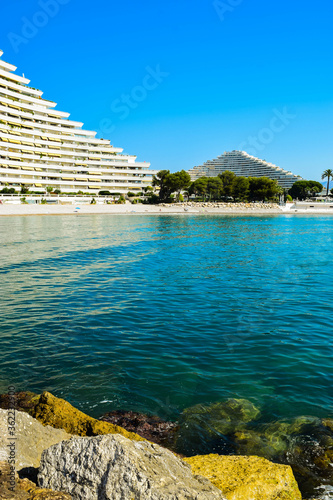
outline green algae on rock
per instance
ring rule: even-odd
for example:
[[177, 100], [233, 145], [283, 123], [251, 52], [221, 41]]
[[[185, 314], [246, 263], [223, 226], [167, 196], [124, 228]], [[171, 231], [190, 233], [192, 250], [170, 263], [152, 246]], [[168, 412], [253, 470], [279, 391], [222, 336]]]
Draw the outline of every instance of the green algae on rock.
[[121, 427], [110, 423], [97, 420], [87, 415], [75, 408], [68, 402], [60, 398], [54, 396], [48, 392], [43, 392], [40, 397], [38, 402], [32, 411], [32, 416], [45, 425], [49, 425], [56, 428], [64, 429], [67, 433], [80, 436], [94, 436], [106, 434], [120, 434], [130, 439], [138, 441], [144, 441], [146, 440], [137, 434], [127, 431]]
[[[252, 403], [245, 399], [228, 399], [227, 401], [217, 402], [207, 406], [203, 405], [198, 405], [185, 409], [180, 417], [179, 428], [176, 433], [175, 440], [175, 447], [176, 451], [189, 455], [201, 453], [209, 453], [211, 449], [216, 449], [220, 452], [227, 453], [234, 451], [231, 441], [223, 438], [232, 435], [237, 430], [246, 428], [247, 424], [259, 418], [260, 414], [260, 410]], [[204, 448], [201, 446], [205, 444]]]
[[217, 402], [207, 406], [202, 405], [198, 405], [185, 409], [182, 415], [186, 418], [196, 415], [203, 415], [218, 425], [219, 422], [242, 422], [247, 423], [257, 419], [260, 415], [260, 410], [248, 400], [244, 399], [228, 399], [227, 401], [221, 402]]
[[228, 500], [302, 500], [302, 497], [290, 466], [275, 464], [263, 458], [254, 456], [250, 457], [244, 456], [222, 456], [214, 454], [203, 456], [197, 456], [183, 459], [192, 466], [192, 473], [202, 475], [208, 479], [223, 492]]
[[312, 498], [320, 486], [333, 484], [333, 437], [333, 433], [326, 420], [321, 420], [317, 418], [304, 416], [289, 420], [282, 420], [267, 424], [260, 424], [254, 427], [237, 431], [233, 437], [236, 447], [237, 453], [244, 455], [257, 455], [291, 466], [302, 493], [307, 498]]

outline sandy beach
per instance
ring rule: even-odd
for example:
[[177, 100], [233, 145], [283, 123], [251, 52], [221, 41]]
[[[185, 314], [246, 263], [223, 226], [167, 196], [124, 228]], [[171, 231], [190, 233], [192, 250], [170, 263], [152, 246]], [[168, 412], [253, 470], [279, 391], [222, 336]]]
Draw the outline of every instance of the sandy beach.
[[277, 205], [247, 204], [222, 204], [220, 205], [212, 203], [202, 204], [178, 204], [148, 205], [138, 204], [134, 205], [127, 203], [122, 205], [112, 204], [97, 204], [93, 205], [87, 204], [68, 204], [64, 205], [52, 204], [15, 204], [5, 203], [0, 205], [0, 216], [14, 216], [21, 215], [25, 216], [32, 215], [60, 215], [115, 214], [204, 214], [208, 213], [215, 214], [279, 214], [284, 212]]
[[301, 205], [295, 205], [291, 204], [284, 206], [279, 206], [275, 204], [267, 204], [255, 203], [251, 204], [243, 203], [232, 203], [228, 204], [220, 203], [201, 203], [148, 205], [138, 204], [134, 205], [127, 203], [122, 205], [99, 203], [92, 205], [83, 203], [69, 204], [22, 204], [4, 203], [0, 205], [0, 216], [56, 215], [76, 215], [109, 214], [113, 215], [120, 214], [155, 214], [159, 215], [164, 214], [227, 214], [234, 215], [293, 214], [297, 215], [306, 214], [333, 214], [333, 209], [328, 205], [312, 207]]

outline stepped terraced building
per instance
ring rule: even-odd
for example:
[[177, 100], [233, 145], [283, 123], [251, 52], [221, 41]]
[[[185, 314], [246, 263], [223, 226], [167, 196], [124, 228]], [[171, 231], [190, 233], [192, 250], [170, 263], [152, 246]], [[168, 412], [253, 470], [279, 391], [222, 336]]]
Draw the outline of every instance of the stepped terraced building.
[[1, 57], [4, 52], [0, 51], [0, 190], [5, 187], [14, 188], [19, 191], [22, 185], [35, 192], [45, 192], [46, 186], [72, 193], [80, 191], [96, 195], [101, 189], [116, 193], [138, 192], [152, 183], [152, 176], [155, 172], [149, 169], [150, 164], [145, 162], [136, 162], [136, 156], [120, 154], [123, 150], [110, 145], [110, 141], [95, 138], [96, 132], [81, 129], [84, 123], [68, 120], [69, 113], [55, 110], [56, 103], [42, 98], [42, 92], [28, 86], [30, 80], [15, 74], [16, 67], [3, 61]]
[[277, 181], [280, 186], [289, 190], [295, 182], [302, 179], [301, 177], [296, 175], [273, 164], [257, 158], [242, 151], [236, 151], [226, 152], [215, 159], [205, 162], [202, 166], [197, 166], [188, 171], [193, 181], [203, 176], [213, 177], [228, 170], [234, 172], [237, 176], [252, 177], [258, 177], [265, 176]]

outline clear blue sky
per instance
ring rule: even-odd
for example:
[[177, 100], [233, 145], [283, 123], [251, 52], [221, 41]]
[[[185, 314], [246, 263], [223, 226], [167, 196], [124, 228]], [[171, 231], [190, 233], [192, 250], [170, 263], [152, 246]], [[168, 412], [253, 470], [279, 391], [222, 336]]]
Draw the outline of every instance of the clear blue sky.
[[218, 2], [199, 0], [171, 0], [167, 2], [123, 0], [118, 2], [110, 0], [13, 0], [0, 3], [0, 48], [5, 51], [3, 59], [18, 66], [18, 72], [31, 79], [31, 85], [44, 91], [44, 97], [57, 101], [58, 109], [70, 112], [73, 119], [85, 122], [85, 128], [99, 131], [99, 137], [110, 139], [115, 146], [123, 147], [125, 152], [138, 155], [139, 161], [150, 161], [153, 168], [176, 170], [191, 168], [226, 151], [240, 148], [305, 177], [319, 180], [323, 169], [332, 168], [333, 96], [332, 34], [333, 5], [331, 0], [312, 1], [303, 0], [222, 0]]

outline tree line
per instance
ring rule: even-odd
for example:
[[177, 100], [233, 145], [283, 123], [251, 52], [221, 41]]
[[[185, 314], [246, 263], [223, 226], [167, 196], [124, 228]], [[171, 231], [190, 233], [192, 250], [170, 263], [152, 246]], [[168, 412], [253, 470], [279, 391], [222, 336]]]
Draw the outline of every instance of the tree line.
[[194, 195], [205, 201], [216, 201], [218, 200], [240, 202], [271, 201], [277, 201], [281, 196], [285, 200], [288, 198], [303, 200], [314, 196], [322, 191], [323, 187], [321, 183], [316, 181], [296, 181], [289, 191], [279, 186], [278, 182], [267, 177], [250, 177], [236, 176], [234, 172], [230, 171], [226, 171], [220, 174], [216, 177], [207, 177], [203, 176], [192, 182], [189, 174], [184, 170], [171, 174], [169, 170], [160, 170], [153, 178], [153, 186], [159, 188], [159, 193], [151, 196], [153, 202], [182, 201], [182, 192], [188, 197]]

